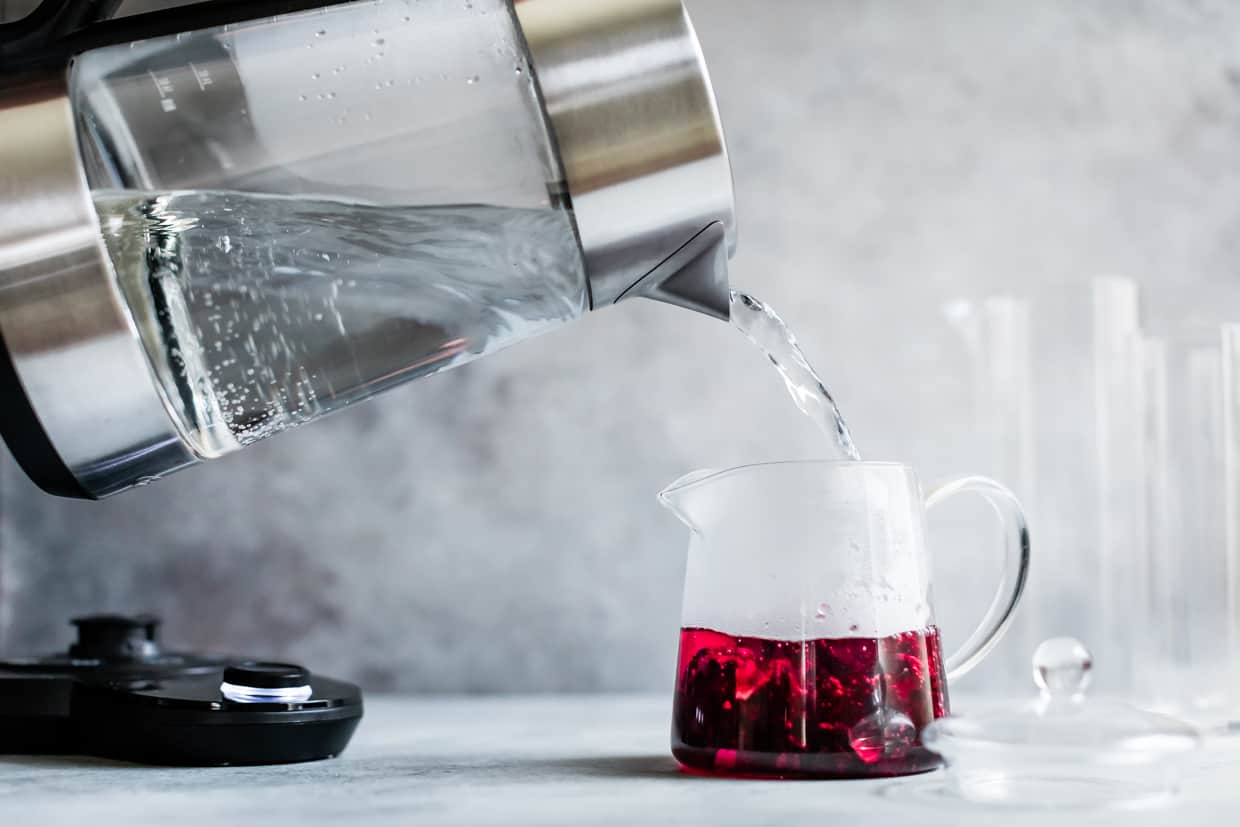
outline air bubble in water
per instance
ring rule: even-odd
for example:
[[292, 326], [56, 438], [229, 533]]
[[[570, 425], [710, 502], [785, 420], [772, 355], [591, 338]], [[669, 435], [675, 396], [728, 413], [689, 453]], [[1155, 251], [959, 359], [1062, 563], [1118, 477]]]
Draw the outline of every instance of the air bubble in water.
[[467, 84], [474, 85], [480, 82], [479, 76], [475, 75], [467, 79]]

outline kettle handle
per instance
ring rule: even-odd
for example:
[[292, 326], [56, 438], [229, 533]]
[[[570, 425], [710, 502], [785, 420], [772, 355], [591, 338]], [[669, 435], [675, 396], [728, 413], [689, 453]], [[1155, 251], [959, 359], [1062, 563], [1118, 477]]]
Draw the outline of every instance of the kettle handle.
[[927, 511], [958, 494], [972, 493], [983, 497], [994, 509], [1004, 526], [1003, 569], [999, 584], [985, 615], [974, 631], [956, 651], [945, 659], [947, 680], [955, 680], [973, 669], [997, 644], [1011, 623], [1014, 611], [1027, 583], [1030, 553], [1029, 529], [1020, 502], [1008, 488], [989, 478], [971, 475], [948, 479], [933, 487], [925, 501]]
[[7, 73], [20, 68], [28, 68], [28, 64], [43, 62], [42, 57], [49, 52], [56, 52], [48, 47], [61, 41], [67, 36], [94, 23], [111, 18], [121, 6], [123, 0], [44, 0], [31, 11], [17, 20], [0, 24], [0, 71]]
[[115, 14], [124, 0], [45, 0], [20, 20], [0, 24], [0, 76], [21, 70], [47, 69], [66, 65], [73, 56], [94, 48], [186, 32], [249, 20], [297, 12], [344, 3], [351, 0], [205, 0], [185, 5], [115, 18]]

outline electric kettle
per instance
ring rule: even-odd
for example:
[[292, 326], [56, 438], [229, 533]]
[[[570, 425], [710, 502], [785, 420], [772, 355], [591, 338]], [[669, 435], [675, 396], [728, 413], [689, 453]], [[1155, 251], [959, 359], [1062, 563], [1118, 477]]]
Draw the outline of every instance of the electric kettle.
[[19, 464], [45, 491], [69, 497], [103, 498], [345, 407], [397, 384], [454, 366], [630, 297], [650, 297], [724, 319], [728, 318], [727, 260], [735, 244], [731, 172], [710, 81], [690, 20], [679, 0], [373, 0], [340, 3], [224, 0], [112, 19], [119, 3], [46, 1], [25, 18], [0, 27], [0, 430]]

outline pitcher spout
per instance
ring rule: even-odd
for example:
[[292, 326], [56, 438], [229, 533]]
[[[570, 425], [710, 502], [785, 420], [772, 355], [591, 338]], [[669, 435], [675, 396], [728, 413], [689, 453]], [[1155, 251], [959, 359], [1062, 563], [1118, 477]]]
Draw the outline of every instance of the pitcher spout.
[[683, 475], [658, 493], [658, 502], [670, 511], [693, 532], [701, 533], [699, 515], [695, 514], [694, 504], [701, 498], [693, 496], [700, 488], [703, 482], [719, 473], [718, 469], [702, 469]]

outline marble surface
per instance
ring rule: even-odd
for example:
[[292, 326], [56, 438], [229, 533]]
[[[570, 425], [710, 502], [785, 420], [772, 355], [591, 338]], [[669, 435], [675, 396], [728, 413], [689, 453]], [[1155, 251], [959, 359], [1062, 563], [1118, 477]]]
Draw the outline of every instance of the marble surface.
[[[1048, 813], [966, 805], [944, 796], [942, 772], [908, 779], [856, 782], [765, 782], [704, 778], [681, 773], [668, 752], [668, 700], [665, 696], [549, 695], [518, 697], [381, 697], [372, 700], [352, 745], [339, 759], [305, 764], [259, 768], [158, 769], [87, 759], [0, 757], [0, 823], [54, 825], [109, 824], [144, 825], [333, 824], [508, 825], [740, 825], [829, 823], [843, 825], [915, 823], [917, 827], [1046, 824]], [[1234, 812], [1240, 801], [1234, 782], [1234, 765], [1196, 770], [1179, 799], [1166, 809], [1118, 813], [1071, 810], [1054, 813], [1056, 823], [1091, 825], [1218, 825], [1220, 812]]]

